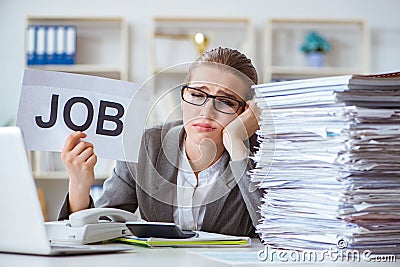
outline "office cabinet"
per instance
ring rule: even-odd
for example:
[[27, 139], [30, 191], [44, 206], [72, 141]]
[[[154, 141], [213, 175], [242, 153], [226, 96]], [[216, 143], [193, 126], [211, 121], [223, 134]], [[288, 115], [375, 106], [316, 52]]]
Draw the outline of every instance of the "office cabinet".
[[[63, 17], [31, 16], [26, 18], [27, 30], [30, 25], [39, 26], [57, 26], [70, 25], [76, 28], [76, 52], [74, 64], [55, 64], [27, 65], [27, 58], [25, 61], [26, 67], [65, 72], [77, 73], [105, 77], [123, 80], [128, 80], [129, 40], [129, 36], [128, 25], [124, 18], [120, 17]], [[25, 49], [26, 52], [28, 49], [28, 33], [27, 35]]]
[[[25, 56], [25, 67], [45, 70], [65, 72], [90, 75], [123, 80], [129, 80], [129, 29], [128, 24], [123, 17], [70, 17], [48, 16], [27, 16], [26, 21]], [[50, 27], [73, 26], [76, 30], [76, 39], [75, 62], [72, 64], [38, 64], [28, 65], [28, 60], [27, 56], [29, 39], [28, 28], [31, 26], [40, 26], [46, 29]], [[60, 153], [48, 152], [30, 151], [30, 158], [33, 172], [38, 188], [40, 188], [42, 193], [42, 199], [46, 199], [47, 212], [49, 220], [54, 220], [58, 211], [60, 203], [68, 187], [68, 175], [65, 168], [62, 163]], [[110, 175], [115, 163], [113, 160], [99, 159], [95, 169], [95, 186], [93, 187], [97, 192], [98, 186]]]

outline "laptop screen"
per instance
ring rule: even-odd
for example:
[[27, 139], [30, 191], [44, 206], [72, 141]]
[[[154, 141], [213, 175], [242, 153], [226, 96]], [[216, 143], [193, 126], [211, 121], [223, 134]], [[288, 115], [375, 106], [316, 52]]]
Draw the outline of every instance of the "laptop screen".
[[0, 163], [1, 161], [0, 176], [1, 183], [0, 190], [1, 215], [0, 226], [0, 251], [11, 252], [17, 252], [39, 254], [46, 254], [50, 252], [50, 247], [45, 229], [43, 216], [38, 197], [35, 183], [30, 166], [21, 131], [16, 127], [0, 127]]

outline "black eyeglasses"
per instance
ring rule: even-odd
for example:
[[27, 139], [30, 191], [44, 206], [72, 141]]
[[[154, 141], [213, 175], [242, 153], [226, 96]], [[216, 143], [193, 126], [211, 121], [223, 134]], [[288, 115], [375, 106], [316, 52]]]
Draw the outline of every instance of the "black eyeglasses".
[[240, 108], [245, 106], [246, 104], [245, 102], [237, 100], [237, 99], [226, 96], [221, 96], [211, 95], [199, 89], [195, 88], [185, 85], [183, 85], [181, 89], [181, 96], [182, 100], [186, 102], [197, 106], [201, 106], [205, 104], [209, 98], [213, 98], [213, 107], [218, 111], [222, 113], [229, 114], [234, 114], [238, 112]]

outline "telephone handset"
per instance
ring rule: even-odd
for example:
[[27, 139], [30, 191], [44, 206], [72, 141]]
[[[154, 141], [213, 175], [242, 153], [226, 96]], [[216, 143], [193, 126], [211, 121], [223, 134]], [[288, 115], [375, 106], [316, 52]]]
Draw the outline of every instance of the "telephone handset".
[[[113, 208], [92, 208], [73, 213], [69, 216], [69, 220], [60, 221], [46, 222], [45, 225], [49, 240], [53, 243], [74, 243], [85, 244], [98, 242], [131, 234], [128, 228], [126, 227], [125, 222], [130, 221], [138, 221], [139, 218], [134, 214], [127, 211]], [[107, 217], [111, 219], [111, 221], [102, 219], [102, 217]]]
[[136, 221], [140, 218], [130, 212], [124, 210], [112, 208], [92, 208], [83, 210], [73, 213], [69, 216], [69, 222], [72, 227], [79, 227], [83, 226], [87, 224], [92, 224], [106, 222], [101, 220], [101, 217], [107, 217], [111, 219], [111, 222], [117, 222], [124, 223], [127, 221]]

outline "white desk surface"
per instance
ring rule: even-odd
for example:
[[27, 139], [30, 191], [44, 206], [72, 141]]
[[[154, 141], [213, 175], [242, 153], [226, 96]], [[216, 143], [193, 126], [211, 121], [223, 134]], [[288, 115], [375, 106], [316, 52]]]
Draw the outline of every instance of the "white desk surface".
[[124, 267], [139, 266], [148, 267], [157, 266], [192, 267], [205, 266], [209, 267], [220, 266], [286, 266], [290, 265], [301, 266], [366, 266], [374, 267], [383, 266], [400, 266], [400, 259], [396, 262], [388, 263], [344, 262], [334, 262], [326, 261], [317, 263], [303, 262], [292, 263], [284, 262], [265, 262], [258, 260], [257, 252], [264, 248], [258, 239], [253, 239], [251, 247], [241, 248], [148, 248], [125, 245], [133, 248], [133, 251], [107, 254], [68, 256], [39, 256], [16, 254], [0, 253], [0, 267], [6, 266], [11, 267], [27, 266], [32, 267], [79, 267], [83, 266], [98, 267]]

